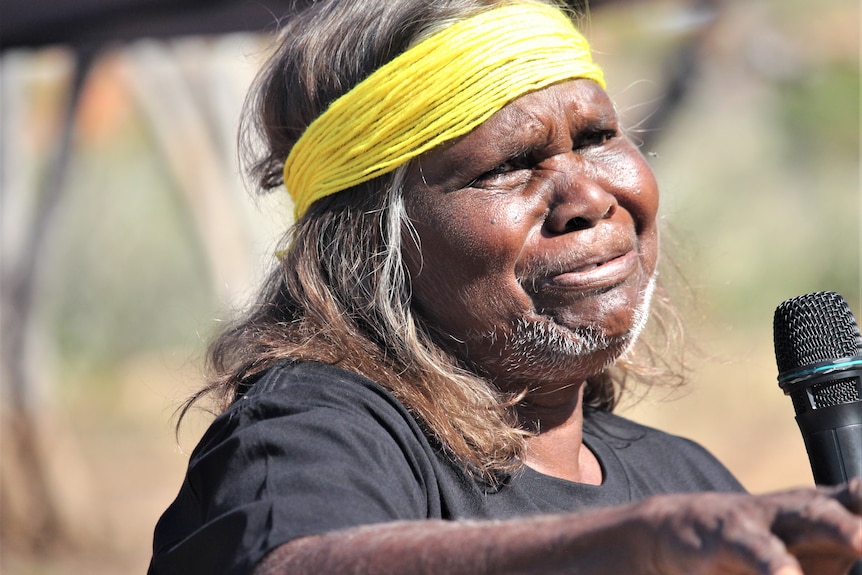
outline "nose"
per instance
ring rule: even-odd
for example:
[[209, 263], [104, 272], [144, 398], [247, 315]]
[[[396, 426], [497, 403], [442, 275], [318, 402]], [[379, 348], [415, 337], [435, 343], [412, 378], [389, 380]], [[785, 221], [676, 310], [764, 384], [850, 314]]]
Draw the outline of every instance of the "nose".
[[610, 218], [618, 208], [617, 198], [605, 189], [592, 177], [579, 170], [577, 174], [565, 176], [565, 172], [561, 173], [555, 184], [551, 207], [545, 222], [545, 226], [548, 232], [554, 234], [563, 234], [593, 227], [601, 220]]

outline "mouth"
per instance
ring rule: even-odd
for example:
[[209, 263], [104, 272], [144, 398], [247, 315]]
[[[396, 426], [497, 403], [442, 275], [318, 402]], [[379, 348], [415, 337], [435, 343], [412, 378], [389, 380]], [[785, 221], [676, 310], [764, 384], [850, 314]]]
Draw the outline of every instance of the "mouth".
[[532, 283], [533, 291], [539, 292], [546, 291], [566, 291], [589, 292], [600, 291], [611, 288], [622, 283], [638, 271], [639, 263], [638, 253], [634, 250], [630, 250], [620, 253], [598, 257], [593, 260], [577, 264], [567, 269], [553, 271], [535, 279]]

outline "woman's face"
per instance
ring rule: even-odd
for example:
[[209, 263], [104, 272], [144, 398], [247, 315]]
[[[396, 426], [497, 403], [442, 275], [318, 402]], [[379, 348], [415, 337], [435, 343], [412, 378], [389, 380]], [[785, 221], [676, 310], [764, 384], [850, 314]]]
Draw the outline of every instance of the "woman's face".
[[580, 382], [604, 368], [627, 348], [644, 322], [659, 249], [656, 222], [658, 191], [654, 176], [640, 153], [621, 132], [615, 110], [606, 93], [592, 80], [574, 80], [525, 95], [505, 107], [470, 134], [421, 156], [409, 169], [405, 191], [405, 208], [418, 236], [418, 244], [405, 232], [405, 256], [412, 279], [414, 309], [424, 318], [442, 345], [503, 386], [550, 382], [562, 386]]

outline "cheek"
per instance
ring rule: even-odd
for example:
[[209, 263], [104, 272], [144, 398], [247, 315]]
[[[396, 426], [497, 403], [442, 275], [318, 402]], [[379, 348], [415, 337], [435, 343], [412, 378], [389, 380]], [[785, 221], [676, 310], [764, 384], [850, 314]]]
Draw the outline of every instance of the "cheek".
[[658, 184], [652, 171], [643, 161], [642, 163], [642, 169], [636, 171], [635, 175], [635, 185], [633, 195], [631, 201], [638, 215], [638, 229], [655, 229], [659, 206], [659, 193]]
[[437, 274], [436, 269], [443, 269], [447, 275], [459, 277], [463, 279], [485, 277], [514, 269], [514, 262], [523, 247], [527, 232], [522, 229], [525, 222], [525, 213], [523, 207], [510, 202], [470, 202], [463, 205], [458, 202], [442, 200], [435, 209], [425, 210], [423, 215], [413, 220], [420, 239], [424, 268]]
[[651, 169], [642, 160], [642, 169], [637, 172], [637, 184], [634, 190], [634, 196], [631, 201], [640, 245], [645, 268], [651, 273], [655, 271], [659, 252], [659, 232], [657, 222], [659, 203], [659, 192], [657, 182]]
[[613, 189], [619, 203], [632, 214], [639, 235], [650, 233], [655, 227], [659, 204], [659, 194], [657, 181], [651, 169], [641, 154], [633, 148], [624, 152], [606, 159], [604, 163], [604, 175], [608, 183], [609, 189]]
[[441, 210], [442, 204], [438, 204], [436, 210], [414, 219], [414, 225], [420, 238], [421, 256], [413, 247], [407, 259], [412, 278], [414, 302], [425, 317], [450, 334], [460, 337], [471, 331], [487, 331], [504, 317], [512, 313], [512, 306], [525, 305], [514, 271], [516, 258], [523, 248], [522, 234], [512, 230], [512, 222], [524, 221], [523, 210], [499, 205], [491, 210], [479, 205], [461, 206], [453, 210]]
[[645, 158], [631, 144], [617, 154], [607, 156], [602, 163], [602, 175], [606, 189], [612, 190], [620, 206], [631, 215], [638, 239], [640, 257], [644, 271], [649, 277], [655, 271], [659, 252], [659, 233], [657, 223], [659, 204], [659, 193], [657, 181]]

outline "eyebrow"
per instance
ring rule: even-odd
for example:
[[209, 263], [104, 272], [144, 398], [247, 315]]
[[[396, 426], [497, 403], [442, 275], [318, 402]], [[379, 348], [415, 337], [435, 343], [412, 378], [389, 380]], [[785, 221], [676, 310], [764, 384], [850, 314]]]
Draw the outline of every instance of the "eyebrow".
[[499, 122], [494, 128], [494, 132], [504, 132], [515, 137], [501, 137], [495, 138], [494, 149], [507, 158], [511, 158], [524, 156], [532, 151], [548, 144], [551, 139], [551, 129], [535, 115], [524, 111], [516, 107], [510, 109], [504, 115], [498, 116]]

